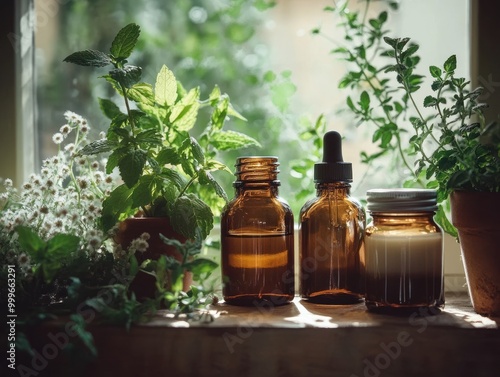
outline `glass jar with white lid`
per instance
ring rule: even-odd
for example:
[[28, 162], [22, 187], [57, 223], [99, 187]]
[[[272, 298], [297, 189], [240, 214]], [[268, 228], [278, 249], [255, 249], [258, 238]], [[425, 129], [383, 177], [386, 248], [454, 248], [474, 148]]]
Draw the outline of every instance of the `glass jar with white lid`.
[[439, 308], [444, 306], [443, 269], [443, 240], [442, 231], [433, 218], [437, 210], [437, 195], [435, 190], [425, 189], [376, 189], [367, 191], [367, 210], [373, 219], [366, 231], [365, 239], [366, 267], [366, 289], [365, 302], [368, 309], [372, 311], [398, 311], [402, 309]]

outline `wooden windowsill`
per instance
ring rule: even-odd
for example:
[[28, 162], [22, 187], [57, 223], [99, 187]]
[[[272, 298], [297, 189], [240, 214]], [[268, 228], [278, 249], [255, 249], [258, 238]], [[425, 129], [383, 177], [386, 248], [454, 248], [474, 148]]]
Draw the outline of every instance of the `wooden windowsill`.
[[[148, 375], [189, 376], [339, 376], [353, 377], [370, 376], [497, 376], [500, 369], [500, 318], [489, 318], [475, 314], [465, 293], [448, 293], [446, 307], [441, 313], [431, 316], [404, 316], [398, 317], [367, 312], [363, 304], [348, 306], [332, 306], [312, 304], [296, 298], [291, 304], [277, 307], [238, 307], [221, 304], [212, 306], [211, 311], [215, 318], [213, 322], [171, 318], [167, 312], [161, 312], [148, 324], [133, 327], [128, 332], [122, 328], [106, 326], [92, 326], [92, 331], [99, 354], [97, 361], [88, 366], [84, 375], [99, 376], [144, 376]], [[54, 362], [50, 376], [56, 376], [61, 363]], [[44, 328], [42, 333], [55, 332], [61, 325], [53, 324], [54, 329]]]

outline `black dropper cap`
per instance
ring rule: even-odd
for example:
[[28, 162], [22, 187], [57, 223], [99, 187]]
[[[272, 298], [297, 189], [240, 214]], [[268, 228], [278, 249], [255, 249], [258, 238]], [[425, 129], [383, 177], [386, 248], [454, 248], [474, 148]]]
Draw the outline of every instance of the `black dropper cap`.
[[341, 135], [335, 131], [329, 131], [324, 135], [323, 142], [323, 161], [315, 164], [314, 169], [314, 182], [319, 183], [348, 182], [352, 182], [352, 164], [348, 162], [343, 162], [342, 151], [342, 142]]

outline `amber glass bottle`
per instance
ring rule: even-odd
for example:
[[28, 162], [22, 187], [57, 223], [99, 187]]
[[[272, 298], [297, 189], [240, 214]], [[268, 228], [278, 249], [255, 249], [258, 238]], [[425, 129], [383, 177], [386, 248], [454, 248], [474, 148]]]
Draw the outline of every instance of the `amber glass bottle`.
[[278, 196], [278, 187], [280, 183], [277, 178], [279, 165], [277, 157], [241, 157], [237, 159], [234, 186], [236, 190], [236, 196], [225, 208], [221, 216], [221, 239], [223, 291], [224, 300], [229, 304], [242, 305], [257, 305], [262, 301], [270, 301], [274, 306], [290, 302], [294, 296], [294, 267], [293, 214], [286, 202]]
[[324, 134], [324, 153], [323, 162], [315, 164], [314, 178], [316, 183], [317, 197], [307, 202], [300, 211], [300, 291], [301, 297], [317, 303], [334, 304], [346, 304], [359, 302], [364, 296], [364, 257], [363, 240], [365, 225], [365, 213], [359, 202], [350, 196], [350, 182], [352, 182], [352, 168], [350, 163], [343, 162], [341, 146], [341, 135], [334, 131]]
[[373, 219], [366, 232], [365, 242], [366, 250], [366, 305], [370, 311], [393, 312], [426, 308], [441, 308], [444, 304], [443, 273], [443, 238], [441, 230], [433, 218], [437, 209], [435, 190], [421, 189], [376, 189], [367, 191], [367, 208]]

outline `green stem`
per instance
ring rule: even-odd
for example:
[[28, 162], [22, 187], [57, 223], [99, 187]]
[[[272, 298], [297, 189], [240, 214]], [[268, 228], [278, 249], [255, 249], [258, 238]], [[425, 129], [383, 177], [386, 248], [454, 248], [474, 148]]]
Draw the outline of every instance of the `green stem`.
[[125, 87], [120, 81], [120, 87], [122, 91], [129, 119], [133, 135], [135, 132], [135, 122], [132, 116], [127, 95], [127, 92]]
[[198, 178], [199, 174], [197, 171], [196, 173], [189, 181], [186, 185], [181, 191], [177, 197], [178, 198], [180, 198], [186, 191], [194, 181]]

